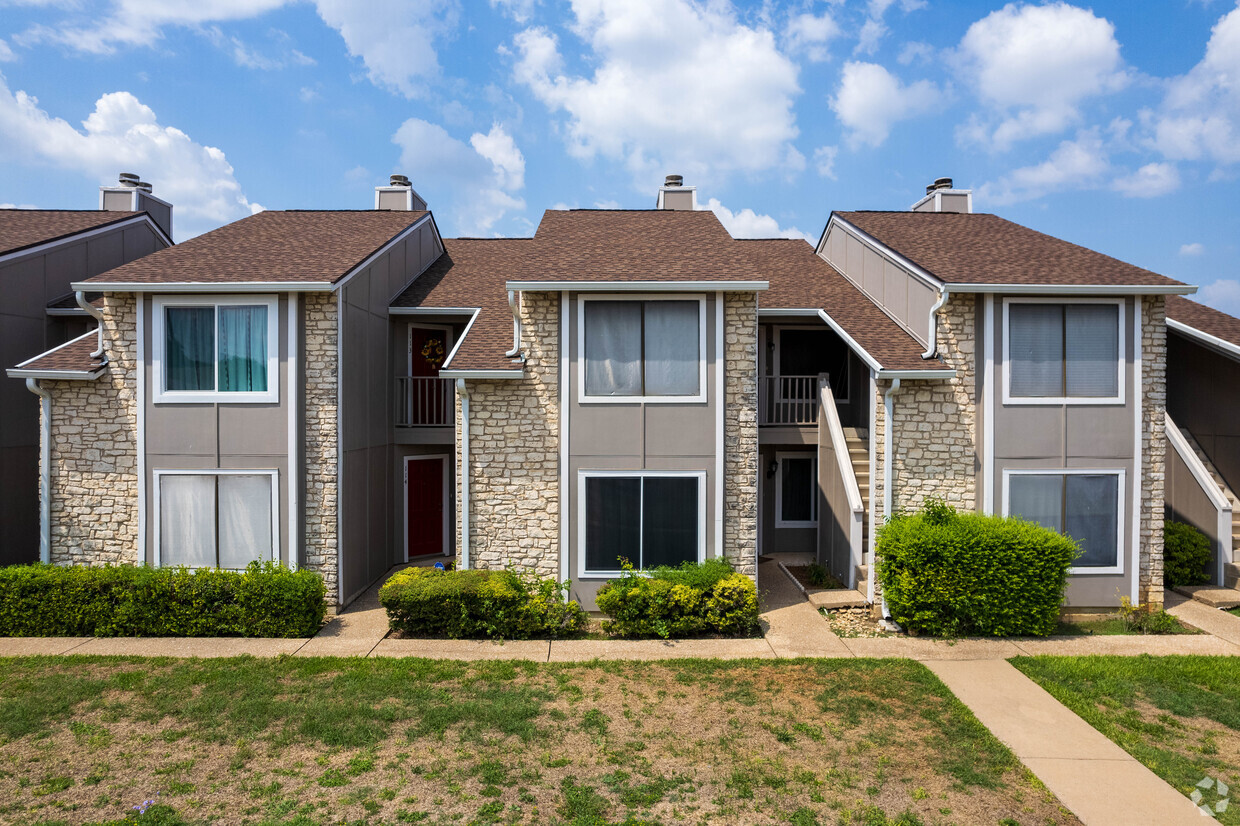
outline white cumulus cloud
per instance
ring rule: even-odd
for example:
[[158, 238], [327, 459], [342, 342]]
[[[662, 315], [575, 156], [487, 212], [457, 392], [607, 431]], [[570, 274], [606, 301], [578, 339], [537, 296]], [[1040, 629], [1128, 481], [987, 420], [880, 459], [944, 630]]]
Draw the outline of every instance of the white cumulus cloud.
[[1240, 279], [1226, 278], [1202, 286], [1197, 294], [1191, 298], [1221, 311], [1240, 318]]
[[391, 140], [401, 148], [400, 165], [420, 193], [435, 211], [441, 230], [447, 235], [488, 235], [493, 233], [495, 224], [511, 213], [523, 211], [527, 206], [519, 193], [524, 185], [524, 157], [503, 127], [496, 123], [488, 133], [474, 133], [467, 143], [451, 136], [442, 126], [411, 117], [401, 125]]
[[735, 212], [725, 206], [717, 198], [711, 198], [704, 208], [714, 212], [724, 226], [734, 238], [752, 239], [759, 238], [777, 238], [808, 239], [809, 235], [794, 227], [781, 227], [776, 219], [769, 215], [756, 213], [752, 208], [744, 208]]
[[1042, 5], [1010, 4], [971, 25], [956, 50], [955, 61], [959, 75], [989, 109], [986, 115], [958, 133], [964, 143], [974, 142], [1002, 151], [1023, 138], [1061, 132], [1079, 120], [1079, 107], [1085, 100], [1123, 88], [1127, 78], [1113, 24], [1085, 9], [1059, 2]]
[[174, 205], [174, 230], [178, 241], [262, 209], [247, 199], [222, 149], [200, 144], [178, 128], [160, 124], [154, 111], [129, 92], [114, 92], [101, 96], [80, 129], [40, 108], [37, 99], [22, 91], [12, 92], [0, 76], [0, 140], [10, 157], [76, 172], [95, 178], [100, 184], [112, 182], [119, 171], [134, 171], [153, 184], [155, 194]]
[[838, 152], [838, 147], [834, 146], [822, 146], [814, 150], [813, 157], [813, 161], [815, 169], [820, 176], [831, 179], [836, 179], [834, 167]]
[[1194, 257], [1203, 255], [1205, 251], [1204, 245], [1198, 242], [1183, 244], [1179, 250], [1179, 256]]
[[435, 46], [436, 39], [455, 29], [458, 21], [457, 5], [449, 0], [422, 0], [413, 4], [402, 0], [369, 0], [365, 4], [349, 0], [317, 0], [319, 15], [328, 25], [340, 32], [351, 56], [360, 58], [366, 66], [370, 80], [377, 85], [391, 89], [409, 98], [422, 97], [429, 89], [429, 84], [439, 76], [441, 71]]
[[1041, 163], [1016, 169], [996, 181], [983, 184], [977, 191], [978, 200], [984, 203], [1006, 204], [1035, 199], [1056, 191], [1099, 186], [1111, 169], [1107, 152], [1097, 129], [1091, 129], [1078, 134], [1074, 140], [1065, 140]]
[[821, 62], [829, 59], [828, 43], [842, 34], [842, 30], [828, 11], [820, 15], [805, 13], [792, 16], [785, 27], [783, 35], [787, 50], [793, 54], [804, 54], [810, 61]]
[[1128, 197], [1148, 198], [1161, 196], [1174, 191], [1179, 188], [1181, 181], [1178, 169], [1173, 163], [1156, 162], [1144, 165], [1130, 175], [1121, 176], [1112, 182], [1112, 188]]
[[544, 28], [528, 28], [515, 37], [515, 77], [552, 111], [567, 114], [563, 128], [570, 155], [583, 160], [602, 157], [623, 162], [639, 187], [646, 188], [663, 173], [674, 171], [698, 181], [717, 180], [732, 173], [803, 167], [804, 160], [790, 143], [798, 136], [792, 104], [799, 93], [797, 65], [778, 50], [773, 33], [741, 24], [730, 7], [677, 0], [574, 0], [574, 32], [589, 45], [592, 74], [578, 75], [565, 71], [557, 36]]
[[831, 108], [848, 131], [847, 140], [853, 148], [863, 145], [878, 146], [884, 143], [895, 123], [929, 112], [937, 106], [944, 96], [938, 86], [925, 79], [906, 85], [884, 67], [878, 64], [852, 61], [844, 65], [839, 88], [830, 101]]

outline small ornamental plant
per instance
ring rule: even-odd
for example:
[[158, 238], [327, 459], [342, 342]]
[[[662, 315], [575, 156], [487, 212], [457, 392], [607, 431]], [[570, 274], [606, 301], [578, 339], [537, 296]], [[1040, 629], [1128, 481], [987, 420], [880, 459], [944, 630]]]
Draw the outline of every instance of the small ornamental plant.
[[1164, 583], [1169, 588], [1206, 584], [1211, 581], [1206, 569], [1212, 558], [1212, 550], [1210, 540], [1200, 530], [1189, 524], [1170, 521], [1165, 521], [1164, 526]]
[[620, 578], [609, 582], [599, 591], [596, 600], [599, 609], [610, 617], [603, 622], [603, 631], [623, 637], [655, 637], [666, 638], [716, 634], [731, 636], [750, 636], [757, 632], [759, 611], [755, 582], [751, 578], [737, 572], [724, 560], [715, 559], [700, 563], [685, 563], [677, 567], [657, 567], [638, 572], [625, 560]]
[[1078, 543], [1056, 532], [1020, 519], [958, 512], [941, 501], [927, 500], [921, 512], [897, 515], [878, 531], [876, 570], [892, 619], [912, 633], [942, 637], [977, 636], [1050, 635], [1056, 630], [1070, 565], [1079, 554]]

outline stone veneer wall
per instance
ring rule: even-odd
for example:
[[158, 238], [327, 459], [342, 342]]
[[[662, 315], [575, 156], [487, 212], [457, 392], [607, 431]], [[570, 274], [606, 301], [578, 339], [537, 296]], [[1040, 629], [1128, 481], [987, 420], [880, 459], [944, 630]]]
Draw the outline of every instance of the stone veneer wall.
[[737, 570], [750, 576], [756, 576], [756, 556], [758, 521], [758, 470], [757, 377], [758, 302], [756, 292], [724, 293], [724, 357], [725, 373], [724, 396], [724, 554]]
[[1142, 461], [1138, 471], [1141, 487], [1139, 598], [1141, 602], [1161, 606], [1163, 602], [1163, 536], [1166, 440], [1165, 435], [1166, 387], [1166, 331], [1165, 296], [1151, 296], [1138, 299], [1142, 339], [1142, 373], [1141, 378], [1142, 400]]
[[[467, 380], [470, 408], [470, 478], [457, 484], [469, 483], [471, 568], [500, 569], [510, 566], [558, 578], [560, 574], [559, 390], [560, 298], [558, 293], [521, 293], [522, 347], [526, 359], [523, 379]], [[462, 469], [462, 406], [458, 393], [456, 412], [457, 467]], [[456, 525], [460, 527], [462, 498], [458, 488]], [[458, 534], [457, 559], [459, 565], [465, 539]]]
[[137, 422], [137, 377], [139, 373], [136, 333], [136, 300], [132, 294], [105, 293], [103, 307], [105, 346], [110, 365], [96, 381], [44, 381], [40, 383], [52, 396], [51, 471], [51, 562], [59, 564], [96, 565], [143, 562], [138, 545], [138, 487], [136, 442]]
[[[338, 591], [338, 376], [337, 321], [339, 306], [337, 293], [307, 293], [302, 296], [304, 331], [304, 357], [300, 360], [304, 374], [303, 396], [304, 412], [303, 440], [304, 496], [304, 519], [302, 567], [319, 573], [324, 579], [329, 603], [336, 604]], [[290, 555], [296, 560], [299, 549], [290, 547]]]

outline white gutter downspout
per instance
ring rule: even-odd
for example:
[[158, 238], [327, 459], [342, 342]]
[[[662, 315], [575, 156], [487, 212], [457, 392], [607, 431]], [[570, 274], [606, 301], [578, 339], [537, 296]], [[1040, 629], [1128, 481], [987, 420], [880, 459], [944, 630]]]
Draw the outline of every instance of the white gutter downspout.
[[461, 401], [462, 422], [460, 435], [462, 448], [461, 471], [461, 512], [462, 516], [461, 533], [461, 569], [470, 568], [470, 499], [469, 495], [470, 477], [469, 401], [469, 393], [464, 379], [456, 379], [456, 389]]
[[100, 359], [102, 364], [107, 364], [107, 359], [104, 353], [104, 321], [102, 313], [89, 302], [85, 300], [85, 295], [83, 291], [75, 291], [75, 297], [76, 301], [80, 308], [96, 319], [98, 326], [98, 346], [96, 350], [90, 354], [91, 359]]
[[[893, 470], [893, 460], [892, 456], [893, 446], [894, 416], [894, 396], [901, 386], [900, 378], [895, 378], [884, 395], [885, 420], [883, 469], [884, 487], [883, 505], [884, 509], [884, 520], [889, 519], [892, 514], [893, 498], [892, 492]], [[890, 617], [885, 592], [882, 598], [882, 615], [885, 620]], [[876, 576], [877, 572], [872, 570], [871, 577]]]
[[26, 387], [41, 399], [42, 406], [40, 418], [40, 561], [45, 564], [50, 563], [50, 477], [51, 473], [50, 460], [51, 425], [52, 403], [50, 394], [40, 386], [38, 379], [26, 378]]
[[941, 290], [937, 302], [929, 309], [928, 332], [928, 339], [929, 345], [927, 350], [920, 355], [924, 359], [936, 358], [938, 349], [937, 342], [937, 313], [948, 301], [951, 295], [945, 285]]
[[520, 356], [521, 328], [521, 324], [519, 312], [520, 291], [508, 290], [507, 293], [509, 306], [513, 316], [513, 345], [512, 349], [506, 352], [505, 356], [509, 358], [514, 358]]

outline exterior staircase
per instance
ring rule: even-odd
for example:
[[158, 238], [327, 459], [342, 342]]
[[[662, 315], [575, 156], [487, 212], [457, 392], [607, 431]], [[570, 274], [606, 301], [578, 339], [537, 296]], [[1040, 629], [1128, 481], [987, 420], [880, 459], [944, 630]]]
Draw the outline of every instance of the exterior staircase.
[[[853, 469], [865, 509], [866, 517], [863, 523], [863, 549], [868, 549], [870, 527], [868, 515], [869, 514], [871, 485], [869, 458], [869, 435], [867, 429], [844, 427], [844, 435]], [[868, 565], [863, 563], [857, 567], [856, 578], [856, 588], [864, 597], [868, 592], [868, 582], [869, 572]]]
[[1189, 432], [1181, 427], [1180, 432], [1199, 459], [1232, 507], [1232, 560], [1224, 563], [1224, 583], [1226, 588], [1236, 588], [1240, 583], [1240, 499], [1220, 475], [1208, 456]]

